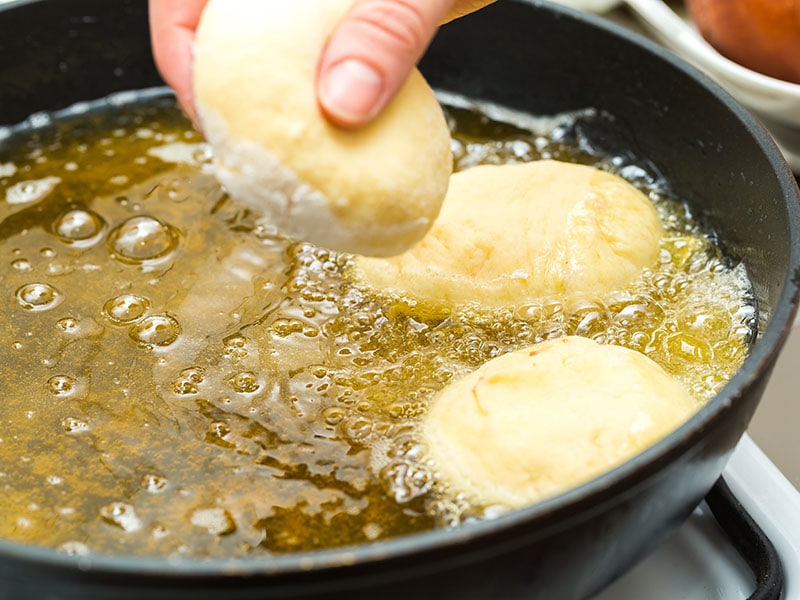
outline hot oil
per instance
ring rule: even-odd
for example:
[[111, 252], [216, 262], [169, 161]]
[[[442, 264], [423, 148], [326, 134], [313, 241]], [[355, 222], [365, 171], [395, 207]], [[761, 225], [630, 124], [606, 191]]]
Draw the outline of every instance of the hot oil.
[[601, 165], [631, 176], [654, 200], [670, 232], [662, 245], [660, 264], [629, 288], [604, 298], [542, 299], [502, 311], [468, 307], [442, 315], [402, 298], [387, 298], [353, 286], [346, 278], [348, 257], [286, 239], [226, 197], [210, 173], [208, 150], [167, 98], [144, 97], [128, 103], [99, 104], [80, 114], [66, 114], [39, 127], [21, 128], [2, 142], [0, 161], [0, 245], [5, 293], [0, 301], [0, 388], [4, 402], [0, 440], [0, 482], [5, 508], [0, 517], [0, 538], [56, 547], [68, 553], [116, 553], [202, 557], [259, 555], [359, 543], [458, 523], [484, 514], [485, 507], [470, 506], [438, 486], [415, 428], [433, 394], [453, 378], [504, 352], [557, 336], [576, 334], [632, 347], [651, 356], [692, 389], [700, 407], [738, 369], [755, 334], [755, 311], [741, 267], [732, 268], [688, 213], [645, 168], [619, 157], [600, 156], [567, 138], [573, 118], [555, 119], [544, 133], [494, 122], [474, 110], [450, 109], [458, 167], [550, 157]]

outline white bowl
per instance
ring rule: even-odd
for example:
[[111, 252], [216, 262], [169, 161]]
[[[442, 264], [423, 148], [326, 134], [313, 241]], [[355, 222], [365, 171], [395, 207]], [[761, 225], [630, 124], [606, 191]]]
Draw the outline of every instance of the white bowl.
[[554, 0], [559, 3], [581, 10], [598, 13], [605, 13], [621, 5], [627, 5], [646, 29], [647, 33], [674, 52], [699, 68], [729, 91], [738, 101], [756, 115], [770, 131], [793, 170], [800, 174], [800, 85], [770, 77], [749, 69], [724, 57], [707, 42], [688, 18], [680, 16], [661, 0]]

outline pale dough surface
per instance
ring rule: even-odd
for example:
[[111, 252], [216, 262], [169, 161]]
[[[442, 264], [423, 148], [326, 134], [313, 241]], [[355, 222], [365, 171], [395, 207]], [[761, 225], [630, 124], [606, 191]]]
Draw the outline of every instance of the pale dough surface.
[[389, 259], [359, 258], [355, 263], [354, 278], [371, 287], [396, 292], [412, 298], [453, 306], [473, 302], [488, 306], [516, 305], [534, 298], [580, 294], [599, 295], [629, 285], [645, 268], [655, 266], [659, 253], [659, 243], [663, 234], [659, 216], [650, 199], [620, 177], [592, 167], [550, 160], [543, 160], [519, 165], [479, 166], [454, 174], [438, 220], [422, 241], [403, 254]]
[[372, 124], [354, 131], [336, 127], [324, 118], [318, 106], [314, 85], [319, 57], [333, 29], [352, 4], [352, 0], [210, 0], [205, 9], [197, 32], [194, 69], [194, 97], [203, 132], [213, 148], [219, 178], [234, 198], [270, 218], [286, 235], [336, 250], [375, 256], [390, 256], [403, 251], [423, 237], [437, 215], [445, 195], [452, 168], [449, 131], [441, 107], [420, 73], [415, 69], [395, 99]]
[[645, 355], [619, 346], [602, 345], [585, 338], [572, 336], [552, 340], [495, 358], [470, 374], [446, 387], [433, 401], [422, 428], [440, 477], [455, 492], [461, 492], [477, 502], [517, 508], [556, 495], [607, 471], [642, 451], [684, 423], [701, 406], [679, 383]]

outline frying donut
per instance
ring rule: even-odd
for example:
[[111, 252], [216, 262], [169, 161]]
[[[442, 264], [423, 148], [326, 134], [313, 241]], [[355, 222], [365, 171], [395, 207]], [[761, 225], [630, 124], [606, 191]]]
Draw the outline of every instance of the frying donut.
[[314, 86], [318, 60], [330, 34], [352, 4], [352, 0], [212, 0], [206, 5], [197, 32], [194, 66], [194, 100], [202, 129], [214, 152], [218, 177], [234, 199], [265, 215], [287, 235], [331, 249], [375, 256], [388, 256], [399, 253], [421, 239], [436, 218], [445, 195], [452, 168], [449, 131], [441, 107], [420, 73], [415, 69], [397, 96], [373, 123], [357, 130], [345, 130], [327, 121], [318, 107]]
[[555, 339], [495, 358], [463, 378], [449, 385], [435, 398], [423, 422], [423, 432], [440, 476], [450, 487], [483, 504], [498, 504], [513, 508], [527, 505], [567, 490], [617, 466], [674, 430], [701, 406], [673, 377], [645, 355], [623, 347], [603, 345], [582, 337], [571, 336]]
[[354, 278], [369, 287], [386, 290], [419, 300], [452, 306], [473, 302], [486, 306], [508, 306], [547, 296], [598, 295], [629, 285], [644, 268], [656, 265], [662, 231], [658, 213], [647, 197], [624, 179], [592, 167], [550, 160], [544, 160], [519, 165], [479, 166], [454, 174], [438, 220], [422, 241], [402, 255], [388, 259], [358, 258], [354, 264]]

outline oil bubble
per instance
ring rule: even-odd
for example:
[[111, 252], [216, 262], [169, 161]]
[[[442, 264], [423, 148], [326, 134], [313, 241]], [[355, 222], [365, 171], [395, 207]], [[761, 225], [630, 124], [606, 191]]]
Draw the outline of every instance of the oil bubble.
[[328, 375], [328, 369], [323, 365], [315, 365], [310, 368], [310, 371], [315, 378], [322, 379]]
[[248, 354], [246, 346], [247, 339], [240, 335], [233, 335], [223, 339], [224, 347], [224, 353], [225, 355], [235, 359], [244, 359]]
[[62, 214], [53, 225], [53, 232], [64, 242], [70, 244], [85, 246], [96, 241], [102, 232], [105, 226], [104, 220], [94, 212], [87, 210], [75, 209]]
[[381, 470], [380, 476], [387, 483], [388, 490], [396, 501], [400, 503], [405, 503], [428, 492], [433, 484], [433, 479], [430, 472], [422, 466], [402, 462], [390, 465]]
[[163, 492], [166, 488], [168, 484], [167, 478], [156, 474], [147, 474], [142, 477], [141, 484], [144, 490], [152, 494], [157, 494]]
[[127, 532], [132, 532], [141, 529], [142, 524], [135, 511], [134, 507], [128, 503], [118, 502], [113, 502], [103, 506], [100, 510], [100, 516], [104, 521], [121, 529]]
[[89, 425], [86, 422], [76, 418], [72, 417], [68, 417], [63, 419], [61, 423], [64, 430], [68, 433], [78, 433], [90, 430], [89, 429]]
[[56, 322], [56, 326], [61, 332], [66, 333], [73, 333], [77, 331], [78, 327], [78, 320], [72, 317], [66, 317], [61, 319]]
[[181, 371], [178, 376], [173, 382], [173, 391], [179, 395], [190, 395], [199, 393], [199, 386], [204, 380], [204, 369], [197, 367], [191, 367]]
[[372, 541], [376, 540], [380, 535], [383, 530], [381, 526], [377, 524], [373, 523], [367, 523], [362, 529], [367, 540]]
[[160, 539], [166, 537], [169, 533], [168, 529], [164, 525], [160, 523], [155, 523], [151, 529], [151, 533], [152, 537], [156, 539]]
[[346, 436], [353, 440], [359, 441], [364, 440], [369, 437], [373, 430], [374, 425], [372, 421], [369, 419], [361, 417], [354, 417], [342, 423], [343, 430]]
[[207, 430], [207, 437], [211, 436], [210, 437], [218, 439], [223, 439], [230, 434], [232, 430], [228, 424], [222, 421], [215, 421], [210, 423]]
[[276, 336], [283, 338], [287, 337], [295, 333], [302, 333], [304, 330], [304, 323], [297, 319], [278, 318], [273, 323], [271, 327], [272, 330]]
[[333, 426], [337, 425], [343, 421], [347, 414], [345, 410], [340, 407], [332, 406], [324, 409], [322, 413], [323, 419], [326, 424]]
[[41, 200], [53, 191], [57, 184], [61, 183], [61, 178], [53, 176], [37, 180], [22, 181], [9, 187], [6, 191], [6, 201], [8, 205], [26, 204]]
[[24, 309], [34, 311], [41, 311], [50, 309], [57, 305], [63, 299], [62, 295], [57, 289], [50, 285], [45, 283], [31, 283], [21, 287], [17, 290], [16, 295], [19, 303]]
[[639, 297], [627, 300], [616, 303], [610, 308], [613, 314], [613, 322], [617, 325], [624, 328], [629, 331], [635, 331], [652, 330], [658, 327], [664, 318], [664, 309], [657, 303], [647, 297]]
[[89, 547], [83, 543], [78, 541], [69, 541], [60, 545], [57, 549], [58, 552], [72, 556], [87, 556], [91, 553]]
[[554, 300], [547, 300], [520, 305], [516, 311], [516, 318], [532, 323], [541, 322], [559, 322], [563, 317], [564, 306], [561, 302]]
[[704, 363], [710, 362], [712, 356], [712, 352], [707, 342], [685, 333], [681, 332], [668, 336], [664, 342], [666, 352], [672, 366], [679, 362], [689, 363], [689, 364], [697, 362]]
[[64, 375], [56, 375], [47, 380], [47, 390], [54, 396], [61, 397], [68, 396], [74, 392], [76, 384], [76, 381], [72, 377]]
[[239, 393], [255, 393], [260, 387], [257, 377], [254, 373], [247, 371], [245, 372], [241, 372], [236, 374], [229, 379], [229, 383], [234, 390]]
[[709, 304], [705, 306], [687, 306], [678, 314], [678, 325], [680, 330], [702, 339], [715, 340], [723, 340], [728, 336], [731, 328], [732, 318], [726, 307], [720, 304]]
[[220, 536], [232, 533], [236, 530], [236, 525], [231, 515], [228, 511], [221, 508], [206, 508], [193, 511], [190, 517], [191, 524], [206, 531], [210, 534]]
[[179, 323], [175, 318], [168, 314], [149, 316], [130, 328], [129, 333], [130, 338], [143, 348], [163, 347], [168, 346], [177, 340], [181, 332], [181, 328]]
[[597, 302], [585, 301], [587, 302], [577, 302], [569, 307], [569, 315], [567, 323], [567, 333], [592, 338], [604, 334], [608, 327], [608, 320], [606, 310], [604, 306]]
[[11, 266], [14, 270], [22, 272], [28, 272], [32, 270], [32, 266], [28, 260], [20, 258], [21, 259], [16, 259], [11, 262]]
[[185, 369], [180, 372], [180, 376], [185, 378], [195, 383], [199, 384], [204, 381], [205, 371], [202, 367], [190, 367]]
[[18, 169], [14, 163], [10, 162], [0, 163], [0, 178], [11, 177], [15, 175]]
[[129, 219], [113, 230], [109, 236], [108, 245], [113, 257], [123, 262], [135, 264], [165, 257], [176, 249], [178, 244], [179, 234], [173, 227], [149, 216], [137, 216]]
[[102, 309], [104, 314], [114, 325], [128, 325], [144, 317], [150, 308], [150, 303], [148, 299], [134, 294], [123, 294], [107, 301]]

